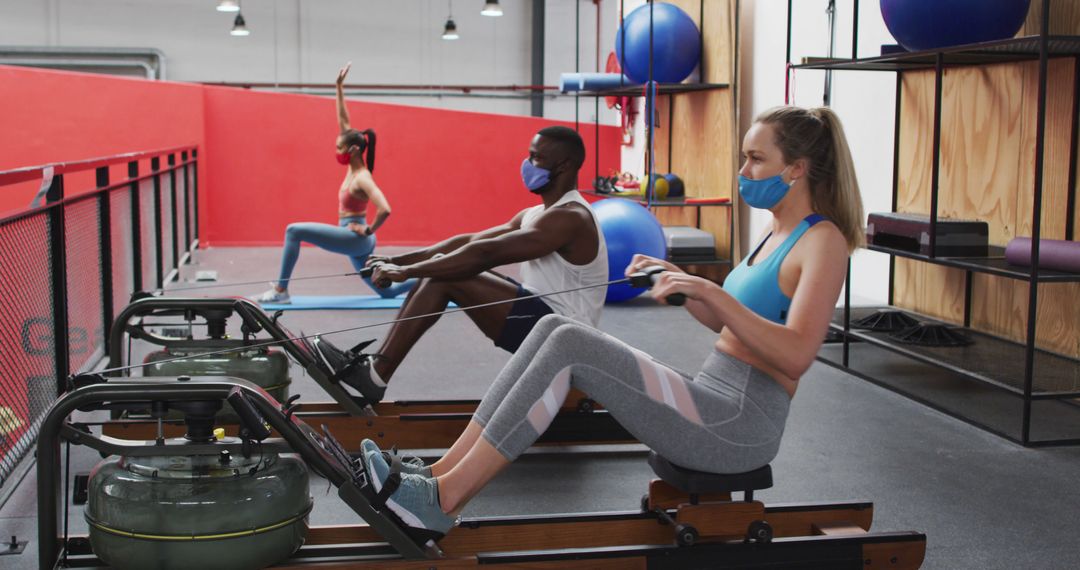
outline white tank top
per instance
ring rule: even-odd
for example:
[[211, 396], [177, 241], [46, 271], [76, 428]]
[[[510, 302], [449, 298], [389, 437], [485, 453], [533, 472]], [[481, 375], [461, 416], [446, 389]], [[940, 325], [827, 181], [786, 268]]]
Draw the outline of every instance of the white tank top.
[[[576, 265], [563, 258], [557, 251], [539, 258], [523, 262], [521, 273], [524, 287], [534, 293], [541, 294], [606, 283], [609, 279], [606, 243], [595, 214], [589, 204], [575, 189], [564, 194], [551, 208], [572, 202], [579, 203], [587, 208], [592, 218], [598, 238], [598, 248], [596, 257], [584, 265]], [[541, 298], [558, 314], [569, 317], [593, 326], [598, 324], [606, 293], [606, 287], [596, 287], [588, 289]], [[527, 210], [522, 221], [522, 229], [532, 227], [545, 209], [542, 203]]]

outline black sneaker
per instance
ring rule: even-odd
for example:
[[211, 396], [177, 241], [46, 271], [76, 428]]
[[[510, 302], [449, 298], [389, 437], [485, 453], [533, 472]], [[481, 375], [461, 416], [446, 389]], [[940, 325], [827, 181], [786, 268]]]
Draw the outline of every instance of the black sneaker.
[[343, 351], [322, 337], [315, 337], [314, 342], [325, 362], [333, 373], [332, 378], [336, 381], [344, 383], [357, 391], [371, 404], [381, 401], [386, 391], [386, 384], [379, 382], [372, 376], [371, 369], [375, 356], [359, 352], [374, 341], [364, 341], [348, 351]]

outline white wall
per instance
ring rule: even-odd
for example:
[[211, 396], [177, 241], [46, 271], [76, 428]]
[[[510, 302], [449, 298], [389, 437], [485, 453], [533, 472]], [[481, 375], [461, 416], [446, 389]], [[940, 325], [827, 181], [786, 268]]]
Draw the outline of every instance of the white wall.
[[[896, 75], [889, 72], [844, 72], [833, 72], [832, 106], [844, 123], [862, 192], [865, 212], [888, 211], [891, 207], [895, 89]], [[741, 68], [743, 72], [740, 97], [741, 133], [745, 132], [756, 115], [767, 109], [784, 103], [784, 80], [786, 37], [787, 0], [743, 0], [742, 5]], [[794, 2], [792, 59], [796, 64], [806, 56], [824, 56], [828, 54], [827, 0], [799, 0]], [[883, 303], [887, 298], [888, 257], [863, 250], [854, 255], [852, 273], [852, 299], [860, 304]], [[895, 43], [885, 26], [876, 2], [863, 2], [860, 7], [858, 52], [861, 58], [879, 54], [881, 45]], [[824, 71], [798, 71], [794, 77], [794, 104], [811, 107], [822, 105], [824, 89]], [[753, 247], [767, 229], [771, 217], [767, 211], [753, 210], [743, 204], [741, 214], [743, 251]], [[836, 57], [851, 56], [853, 0], [837, 0]]]
[[[346, 60], [354, 62], [350, 83], [531, 85], [532, 0], [501, 0], [505, 16], [494, 18], [479, 15], [483, 0], [453, 0], [453, 15], [462, 39], [446, 42], [440, 37], [449, 9], [447, 0], [243, 0], [242, 7], [251, 35], [240, 39], [228, 35], [235, 15], [215, 11], [217, 0], [1, 0], [0, 5], [0, 46], [153, 47], [166, 52], [169, 80], [302, 83], [331, 83]], [[574, 3], [581, 3], [581, 70], [595, 69], [596, 9], [592, 0], [547, 0], [545, 84], [556, 85], [559, 72], [574, 70]], [[363, 99], [464, 110], [529, 115], [531, 106], [526, 98], [459, 97], [357, 97]], [[564, 120], [575, 120], [573, 98], [547, 98], [544, 116]], [[613, 44], [614, 26], [602, 28], [601, 47], [604, 58]], [[582, 100], [580, 119], [593, 121], [593, 103]], [[617, 12], [618, 0], [602, 0], [604, 14]], [[601, 116], [602, 124], [615, 124], [614, 114], [605, 111]]]
[[[545, 84], [557, 86], [560, 73], [574, 71], [577, 67], [583, 72], [603, 71], [609, 53], [614, 50], [619, 0], [602, 0], [597, 4], [590, 0], [547, 0], [545, 46]], [[561, 97], [545, 101], [545, 116], [574, 121], [575, 116], [582, 122], [593, 122], [596, 115], [595, 99], [583, 97], [576, 101], [574, 97]], [[612, 125], [618, 124], [618, 115], [608, 109], [601, 100], [600, 111], [601, 124]], [[580, 28], [579, 42], [580, 58], [575, 57], [574, 31], [576, 26]], [[575, 2], [580, 6], [580, 24], [575, 24]], [[598, 5], [600, 22], [599, 45], [597, 41], [597, 9]], [[579, 112], [575, 115], [575, 105]]]

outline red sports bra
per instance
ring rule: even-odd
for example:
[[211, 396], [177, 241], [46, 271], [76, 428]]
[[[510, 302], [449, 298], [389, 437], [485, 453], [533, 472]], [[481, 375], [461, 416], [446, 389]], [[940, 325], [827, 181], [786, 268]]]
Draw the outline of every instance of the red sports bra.
[[358, 198], [351, 193], [346, 188], [342, 188], [339, 192], [339, 210], [341, 214], [349, 213], [362, 215], [366, 213], [369, 200], [366, 198]]

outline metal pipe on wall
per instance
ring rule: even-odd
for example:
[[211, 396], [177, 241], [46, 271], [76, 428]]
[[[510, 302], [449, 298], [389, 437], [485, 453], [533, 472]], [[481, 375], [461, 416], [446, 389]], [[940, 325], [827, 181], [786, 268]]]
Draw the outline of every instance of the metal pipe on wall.
[[84, 67], [141, 67], [147, 70], [147, 78], [161, 80], [166, 79], [166, 57], [163, 51], [155, 48], [122, 48], [76, 47], [22, 46], [0, 46], [0, 64], [18, 65], [49, 68]]
[[[544, 81], [545, 19], [546, 4], [545, 0], [533, 0], [532, 39], [532, 71], [531, 80], [533, 85], [543, 85]], [[543, 98], [538, 92], [533, 94], [531, 109], [531, 115], [535, 117], [543, 117], [544, 113]]]

